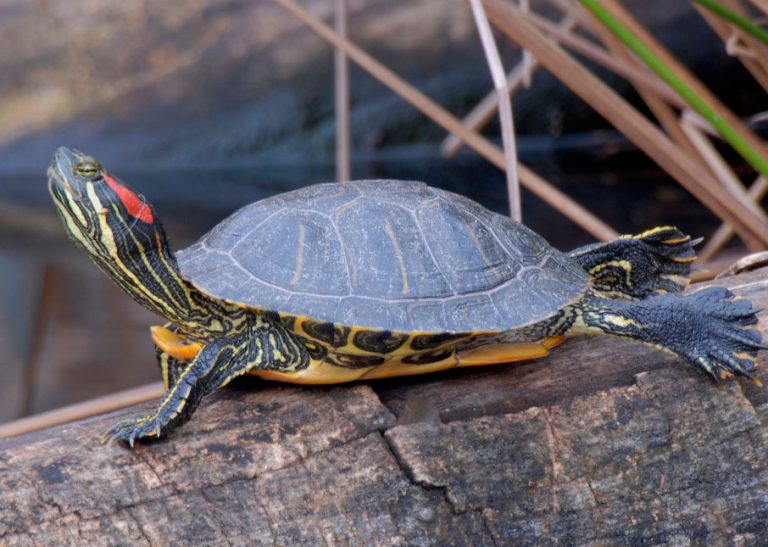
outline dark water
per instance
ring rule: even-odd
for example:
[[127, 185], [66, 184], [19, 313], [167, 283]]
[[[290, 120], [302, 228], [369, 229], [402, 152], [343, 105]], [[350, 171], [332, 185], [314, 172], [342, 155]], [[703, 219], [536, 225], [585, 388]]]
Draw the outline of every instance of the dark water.
[[[65, 236], [47, 193], [44, 173], [17, 175], [0, 173], [0, 347], [5, 348], [0, 354], [0, 421], [149, 382], [158, 378], [146, 328], [158, 320], [121, 294]], [[521, 155], [525, 163], [620, 232], [635, 232], [654, 225], [674, 223], [692, 234], [706, 235], [717, 227], [716, 219], [647, 160], [614, 137], [588, 136], [594, 145], [523, 141]], [[312, 183], [335, 180], [332, 163], [301, 163], [286, 161], [224, 169], [144, 171], [134, 166], [106, 166], [153, 202], [175, 248], [186, 246], [233, 211], [250, 202]], [[446, 161], [431, 148], [410, 148], [377, 153], [357, 160], [353, 166], [353, 178], [388, 178], [420, 180], [441, 188], [469, 196], [490, 209], [504, 214], [508, 210], [504, 175], [482, 159], [468, 153]], [[592, 241], [591, 237], [526, 190], [523, 194], [524, 221], [558, 248], [567, 249]]]

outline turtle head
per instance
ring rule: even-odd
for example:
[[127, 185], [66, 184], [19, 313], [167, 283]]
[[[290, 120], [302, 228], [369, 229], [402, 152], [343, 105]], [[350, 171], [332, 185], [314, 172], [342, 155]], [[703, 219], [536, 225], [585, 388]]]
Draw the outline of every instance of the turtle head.
[[57, 150], [48, 171], [48, 184], [50, 193], [69, 235], [110, 278], [142, 305], [174, 321], [188, 312], [187, 289], [179, 274], [178, 267], [169, 247], [165, 233], [150, 204], [121, 181], [111, 175], [91, 156], [62, 147]]
[[48, 172], [49, 190], [70, 237], [93, 256], [106, 260], [120, 260], [120, 256], [130, 256], [144, 251], [147, 243], [155, 246], [161, 243], [167, 247], [163, 227], [156, 219], [153, 209], [142, 196], [138, 195], [118, 179], [106, 172], [96, 159], [80, 152], [62, 147], [57, 150]]

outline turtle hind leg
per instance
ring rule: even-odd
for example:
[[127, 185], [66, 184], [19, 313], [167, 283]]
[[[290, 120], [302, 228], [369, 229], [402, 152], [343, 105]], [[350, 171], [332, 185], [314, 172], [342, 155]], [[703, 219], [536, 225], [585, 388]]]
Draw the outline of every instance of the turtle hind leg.
[[579, 303], [574, 306], [575, 318], [572, 329], [577, 331], [608, 334], [633, 339], [676, 354], [707, 373], [717, 381], [733, 376], [753, 377], [757, 352], [761, 349], [768, 349], [763, 343], [762, 333], [754, 327], [757, 323], [757, 311], [748, 300], [734, 297], [733, 293], [722, 287], [708, 287], [686, 295], [667, 294], [636, 301], [607, 299], [590, 293]]
[[699, 240], [693, 240], [674, 227], [658, 227], [640, 234], [631, 236], [624, 236], [612, 241], [590, 245], [573, 250], [568, 254], [576, 261], [592, 276], [594, 287], [609, 296], [636, 299], [645, 298], [654, 294], [679, 293], [688, 285], [692, 264], [697, 259], [693, 248]]
[[159, 368], [160, 368], [162, 381], [166, 392], [170, 390], [178, 381], [178, 380], [189, 365], [189, 363], [180, 361], [168, 353], [159, 348], [156, 348], [156, 355]]

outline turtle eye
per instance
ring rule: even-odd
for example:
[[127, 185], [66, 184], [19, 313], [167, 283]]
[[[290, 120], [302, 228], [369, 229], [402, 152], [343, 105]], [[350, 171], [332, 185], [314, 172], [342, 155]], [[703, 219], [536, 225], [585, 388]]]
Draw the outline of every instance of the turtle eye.
[[99, 177], [101, 171], [101, 167], [99, 163], [95, 161], [84, 161], [79, 163], [75, 166], [75, 170], [76, 174], [87, 180], [93, 180]]

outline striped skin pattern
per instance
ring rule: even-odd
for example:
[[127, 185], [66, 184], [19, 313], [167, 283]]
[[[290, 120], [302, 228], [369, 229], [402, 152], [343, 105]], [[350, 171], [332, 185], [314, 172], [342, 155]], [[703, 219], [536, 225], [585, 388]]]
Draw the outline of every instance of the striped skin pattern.
[[189, 418], [203, 397], [244, 373], [294, 383], [333, 383], [425, 373], [454, 367], [509, 362], [544, 356], [568, 334], [591, 333], [626, 337], [678, 355], [719, 381], [730, 376], [753, 376], [757, 351], [764, 348], [752, 305], [723, 289], [709, 288], [682, 296], [694, 257], [691, 239], [670, 226], [579, 249], [568, 255], [558, 252], [530, 230], [487, 211], [469, 200], [416, 183], [384, 181], [320, 185], [253, 204], [232, 215], [194, 246], [174, 256], [151, 206], [87, 155], [60, 148], [49, 171], [49, 190], [69, 235], [113, 281], [140, 304], [164, 317], [169, 323], [152, 329], [166, 392], [154, 413], [117, 424], [104, 436], [106, 441], [154, 440], [164, 436]]
[[567, 254], [592, 276], [592, 285], [603, 293], [622, 298], [642, 299], [655, 294], [675, 293], [680, 292], [688, 285], [691, 264], [697, 259], [693, 248], [702, 239], [692, 240], [676, 228], [667, 226], [655, 228], [634, 236], [623, 236], [613, 241], [588, 245], [574, 250]]

